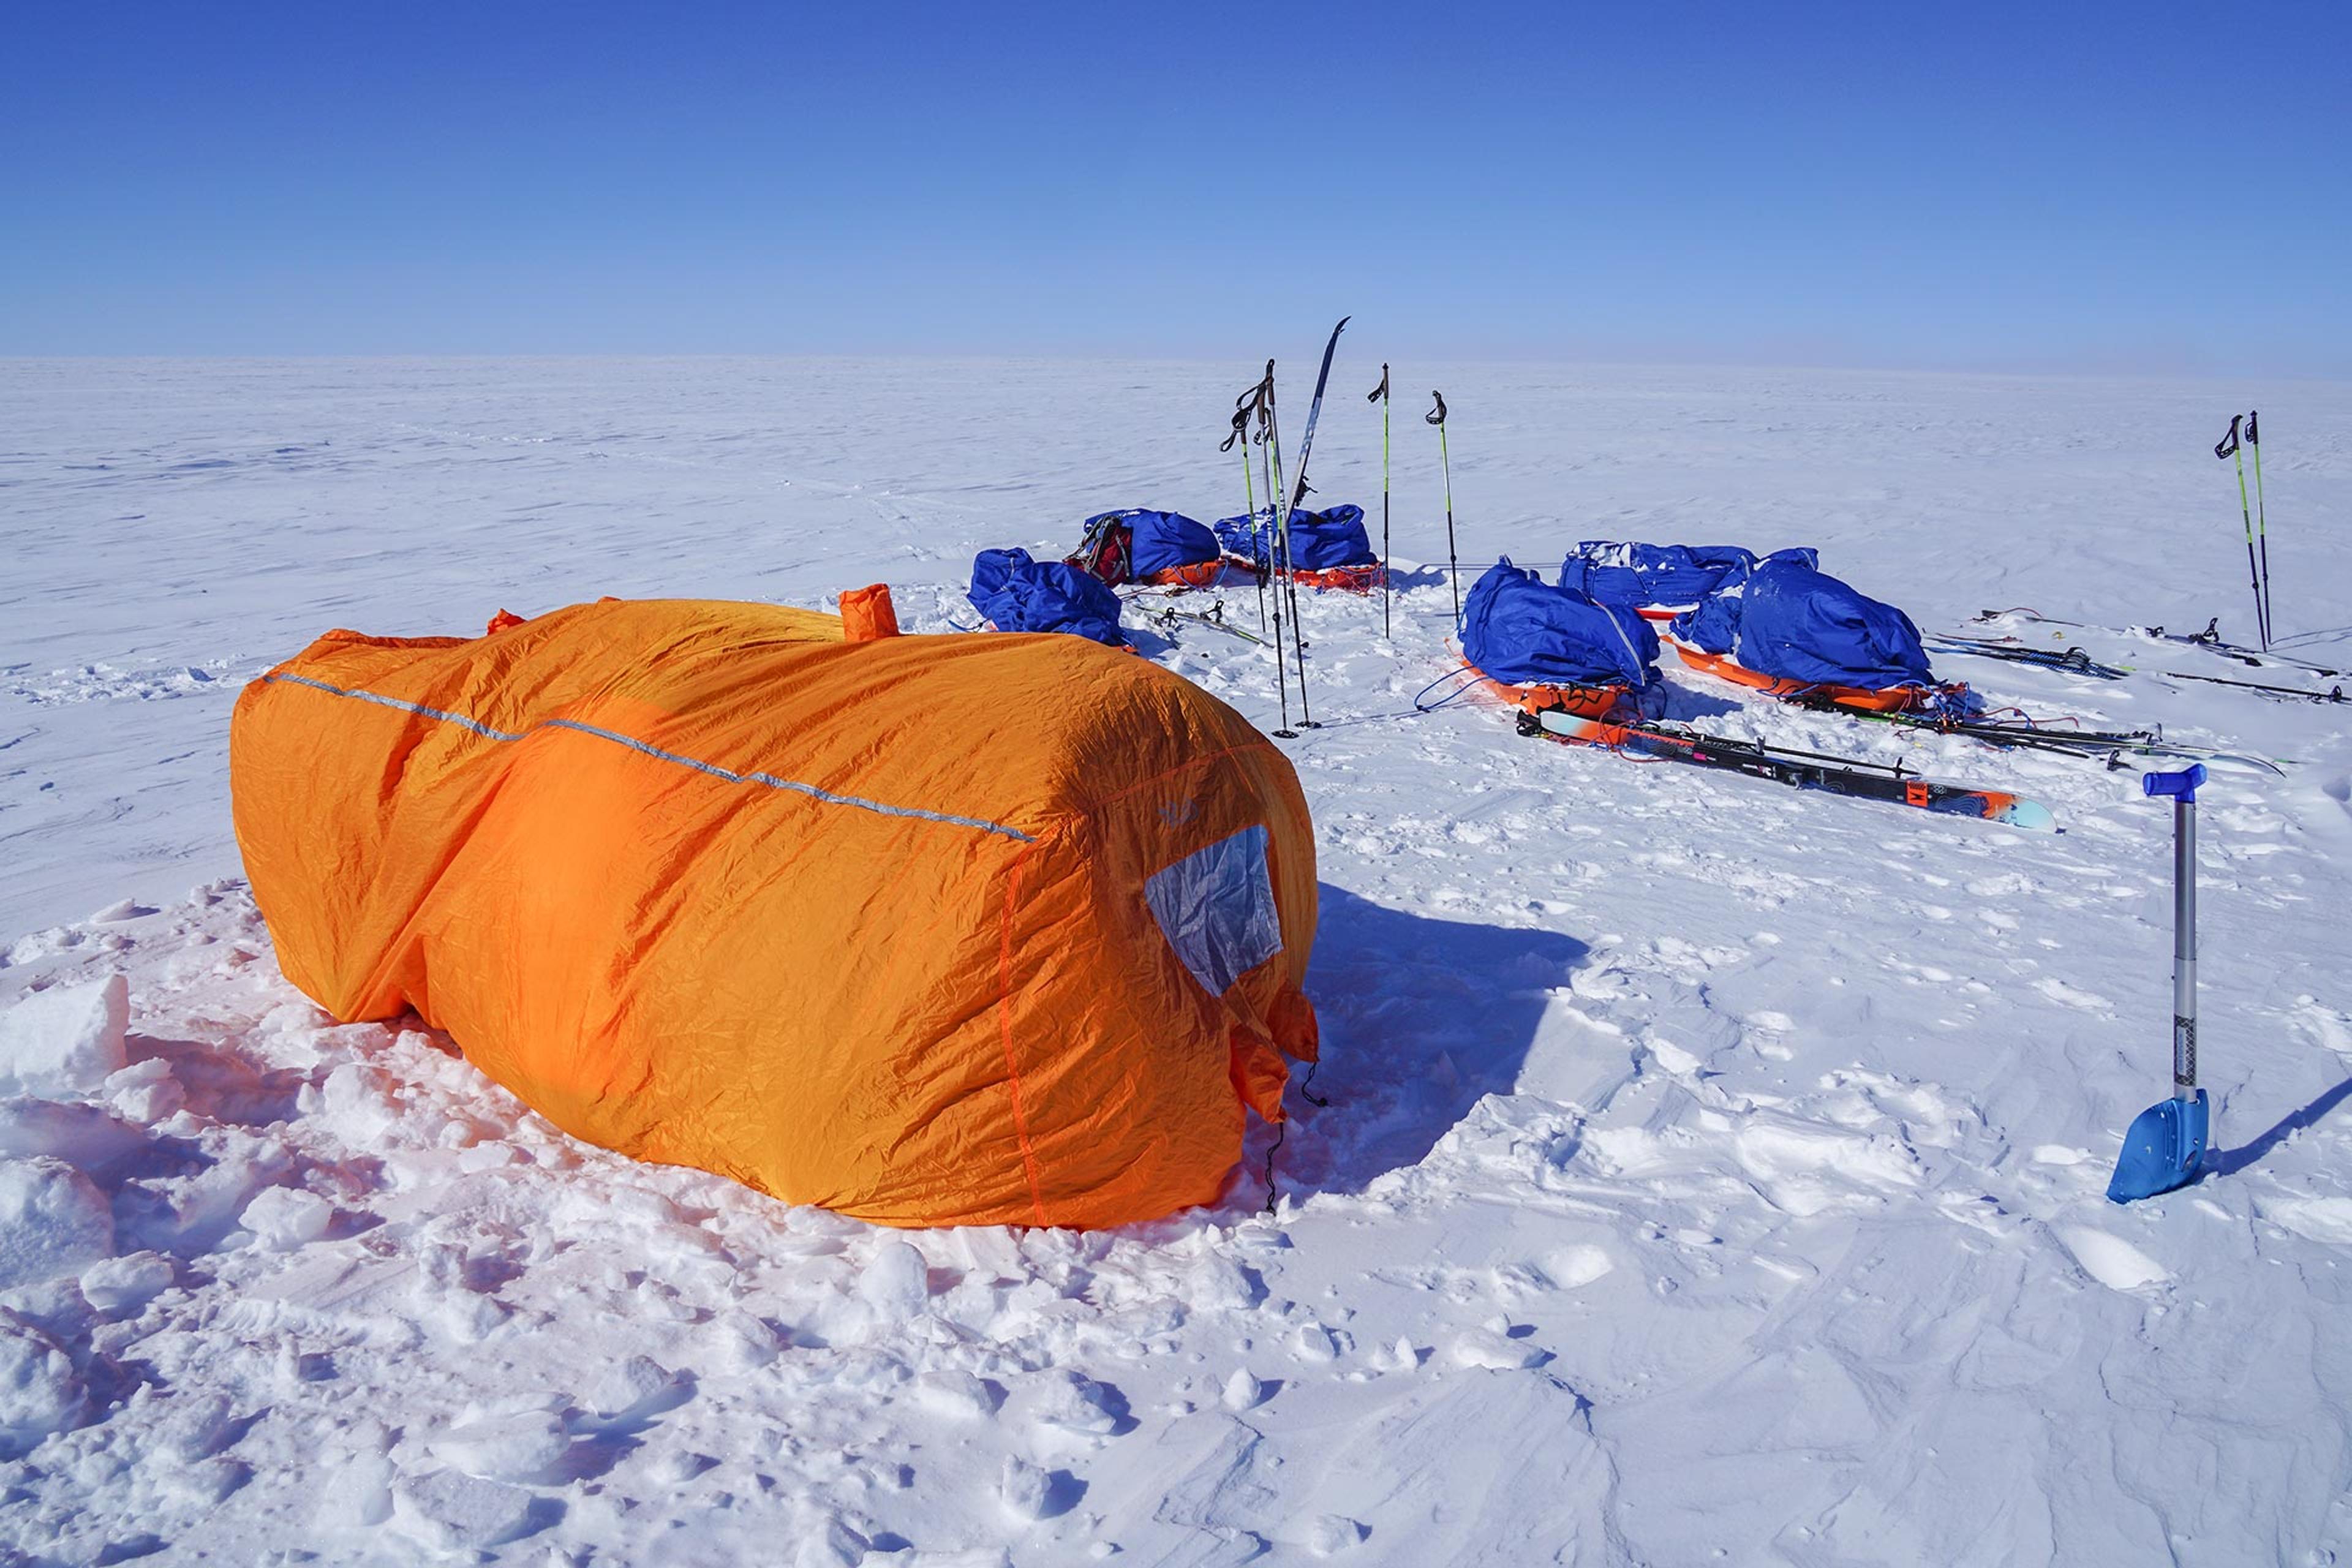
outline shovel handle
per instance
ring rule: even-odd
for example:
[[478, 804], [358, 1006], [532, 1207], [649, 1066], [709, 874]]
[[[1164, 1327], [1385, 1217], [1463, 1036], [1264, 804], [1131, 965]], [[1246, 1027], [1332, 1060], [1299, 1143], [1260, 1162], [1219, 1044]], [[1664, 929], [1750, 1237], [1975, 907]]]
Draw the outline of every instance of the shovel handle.
[[2143, 779], [2144, 794], [2150, 797], [2171, 797], [2194, 805], [2197, 790], [2206, 783], [2209, 773], [2203, 763], [2196, 763], [2184, 770], [2167, 773], [2147, 773]]

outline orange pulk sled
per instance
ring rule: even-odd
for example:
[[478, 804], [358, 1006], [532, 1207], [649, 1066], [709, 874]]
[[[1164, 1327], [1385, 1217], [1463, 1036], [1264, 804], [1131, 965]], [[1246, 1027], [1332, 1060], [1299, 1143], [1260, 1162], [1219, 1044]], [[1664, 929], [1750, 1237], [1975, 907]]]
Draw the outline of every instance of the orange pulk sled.
[[389, 1019], [413, 1008], [491, 1077], [571, 1133], [639, 1158], [714, 1170], [782, 1198], [894, 1225], [1116, 1226], [1217, 1198], [1241, 1152], [1245, 1108], [1279, 1121], [1288, 1058], [1314, 1059], [1317, 1021], [1301, 988], [1318, 910], [1307, 809], [1290, 763], [1234, 710], [1161, 668], [1072, 636], [898, 636], [887, 601], [848, 595], [855, 642], [834, 616], [741, 603], [604, 600], [514, 623], [480, 638], [378, 638], [336, 630], [248, 686], [236, 705], [230, 744], [236, 832], [286, 975], [340, 1020]]

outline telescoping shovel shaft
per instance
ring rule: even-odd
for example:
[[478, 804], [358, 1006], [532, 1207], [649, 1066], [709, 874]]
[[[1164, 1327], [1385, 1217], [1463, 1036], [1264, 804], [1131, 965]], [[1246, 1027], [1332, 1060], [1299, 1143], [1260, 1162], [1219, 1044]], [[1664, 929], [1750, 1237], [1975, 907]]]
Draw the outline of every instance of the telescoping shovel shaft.
[[[2175, 1100], [2194, 1100], [2197, 1093], [2197, 1057], [2196, 805], [2193, 783], [2174, 790], [2175, 837], [2174, 859], [2173, 1077]], [[2158, 794], [2159, 783], [2179, 780], [2179, 774], [2155, 774], [2143, 781], [2148, 794]]]
[[2107, 1196], [2120, 1203], [2170, 1191], [2196, 1179], [2210, 1144], [2210, 1108], [2207, 1094], [2197, 1083], [2196, 791], [2208, 777], [2202, 763], [2182, 771], [2144, 774], [2143, 788], [2147, 796], [2173, 798], [2175, 827], [2174, 867], [2173, 1096], [2144, 1110], [2128, 1128]]

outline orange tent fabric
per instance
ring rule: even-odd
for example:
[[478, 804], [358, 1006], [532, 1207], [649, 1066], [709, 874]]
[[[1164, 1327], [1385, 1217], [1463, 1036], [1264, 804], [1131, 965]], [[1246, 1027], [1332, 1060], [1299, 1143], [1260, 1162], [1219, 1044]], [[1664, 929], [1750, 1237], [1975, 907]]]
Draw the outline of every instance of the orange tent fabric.
[[835, 616], [742, 603], [611, 600], [559, 611], [476, 638], [379, 638], [337, 630], [249, 685], [236, 703], [230, 746], [236, 832], [287, 976], [338, 1019], [388, 1019], [414, 1007], [489, 1075], [572, 1133], [643, 1159], [709, 1168], [783, 1198], [897, 1226], [999, 1223], [1101, 1227], [1215, 1199], [1240, 1153], [1246, 1106], [1278, 1121], [1288, 1058], [1313, 1059], [1317, 1026], [1301, 987], [1318, 908], [1309, 815], [1289, 763], [1235, 710], [1162, 668], [1072, 636], [844, 637]]

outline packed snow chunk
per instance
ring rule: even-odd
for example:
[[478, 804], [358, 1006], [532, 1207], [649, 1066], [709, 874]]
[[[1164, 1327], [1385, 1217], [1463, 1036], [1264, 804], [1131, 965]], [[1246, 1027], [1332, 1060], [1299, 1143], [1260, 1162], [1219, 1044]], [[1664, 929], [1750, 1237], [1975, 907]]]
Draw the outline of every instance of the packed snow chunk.
[[1045, 1470], [1008, 1454], [1003, 1459], [1000, 1475], [999, 1498], [1005, 1511], [1015, 1519], [1032, 1521], [1044, 1518], [1049, 1504], [1052, 1490], [1051, 1479]]
[[1292, 1337], [1292, 1349], [1299, 1359], [1309, 1363], [1328, 1363], [1337, 1360], [1340, 1347], [1331, 1330], [1318, 1322], [1309, 1322], [1300, 1327]]
[[246, 1205], [239, 1222], [262, 1247], [273, 1251], [290, 1251], [323, 1237], [334, 1215], [333, 1205], [317, 1194], [302, 1189], [272, 1186], [265, 1189]]
[[1088, 1436], [1108, 1436], [1119, 1427], [1116, 1394], [1103, 1385], [1068, 1369], [1054, 1369], [1042, 1373], [1018, 1392], [1009, 1411], [1024, 1428], [1042, 1425]]
[[769, 1365], [782, 1352], [782, 1342], [774, 1328], [762, 1319], [750, 1312], [738, 1311], [726, 1314], [715, 1329], [722, 1363], [736, 1371], [750, 1371]]
[[2129, 1291], [2165, 1281], [2170, 1278], [2168, 1271], [2134, 1246], [2105, 1231], [2084, 1226], [2061, 1226], [2053, 1227], [2056, 1235], [2086, 1274], [2109, 1288], [2120, 1291]]
[[551, 1412], [532, 1411], [488, 1416], [455, 1427], [428, 1442], [428, 1452], [444, 1464], [478, 1478], [516, 1480], [537, 1477], [561, 1460], [571, 1444], [563, 1421]]
[[400, 1114], [393, 1101], [397, 1087], [391, 1076], [380, 1068], [356, 1061], [335, 1068], [319, 1091], [325, 1116], [345, 1140], [356, 1146], [368, 1144], [390, 1129]]
[[174, 1395], [163, 1403], [163, 1413], [156, 1422], [152, 1439], [154, 1449], [184, 1467], [212, 1457], [229, 1445], [238, 1429], [234, 1409], [227, 1398], [218, 1393]]
[[1611, 1273], [1614, 1266], [1610, 1255], [1601, 1247], [1587, 1244], [1576, 1244], [1559, 1248], [1545, 1258], [1542, 1269], [1558, 1289], [1569, 1290], [1578, 1289]]
[[951, 1369], [926, 1373], [914, 1381], [914, 1396], [928, 1409], [939, 1415], [960, 1419], [982, 1419], [995, 1413], [999, 1398], [993, 1387], [972, 1373]]
[[56, 1098], [95, 1092], [110, 1075], [127, 1066], [128, 983], [116, 973], [95, 984], [56, 988], [34, 994], [0, 1012], [0, 1093]]
[[163, 1121], [185, 1105], [186, 1091], [165, 1059], [152, 1057], [110, 1075], [103, 1086], [104, 1101], [114, 1113], [131, 1122], [150, 1125]]
[[0, 1162], [0, 1289], [37, 1284], [80, 1271], [112, 1256], [115, 1232], [107, 1197], [77, 1170], [58, 1159], [40, 1158]]
[[393, 1486], [398, 1473], [390, 1456], [393, 1436], [381, 1422], [364, 1418], [330, 1452], [315, 1521], [323, 1528], [335, 1529], [380, 1525], [391, 1517], [394, 1506]]
[[1491, 1330], [1478, 1329], [1466, 1331], [1456, 1338], [1450, 1346], [1453, 1359], [1461, 1365], [1496, 1370], [1517, 1370], [1536, 1366], [1549, 1355], [1529, 1339], [1514, 1339]]
[[1221, 1394], [1221, 1402], [1226, 1410], [1236, 1413], [1255, 1407], [1267, 1396], [1268, 1389], [1245, 1368], [1235, 1368], [1223, 1384]]
[[1317, 1518], [1309, 1529], [1306, 1545], [1318, 1557], [1330, 1557], [1360, 1544], [1368, 1532], [1360, 1522], [1342, 1515], [1326, 1514]]
[[819, 1520], [795, 1531], [800, 1542], [793, 1560], [793, 1568], [857, 1568], [866, 1556], [871, 1542], [837, 1516], [827, 1512]]
[[606, 1367], [587, 1390], [584, 1404], [598, 1415], [613, 1419], [647, 1413], [669, 1400], [679, 1385], [676, 1375], [647, 1356], [637, 1354]]
[[79, 1426], [88, 1404], [86, 1391], [64, 1349], [47, 1334], [11, 1312], [0, 1309], [0, 1460], [20, 1458], [50, 1436]]
[[248, 1465], [226, 1456], [215, 1456], [196, 1463], [170, 1469], [158, 1485], [164, 1497], [192, 1511], [205, 1510], [217, 1505], [250, 1479], [252, 1472]]
[[428, 1543], [447, 1551], [488, 1548], [522, 1535], [529, 1524], [533, 1494], [520, 1488], [443, 1468], [420, 1477], [403, 1476], [394, 1487], [404, 1521]]
[[168, 1214], [140, 1220], [132, 1231], [144, 1244], [179, 1252], [213, 1250], [238, 1225], [247, 1207], [259, 1192], [283, 1179], [294, 1165], [293, 1154], [279, 1136], [224, 1129], [208, 1145], [215, 1161], [193, 1175], [170, 1184]]
[[885, 1241], [867, 1262], [859, 1283], [860, 1295], [885, 1321], [902, 1321], [912, 1320], [927, 1309], [929, 1300], [928, 1265], [921, 1252], [904, 1241]]
[[153, 1251], [141, 1250], [123, 1257], [105, 1259], [83, 1269], [79, 1280], [79, 1290], [92, 1308], [110, 1316], [131, 1316], [142, 1310], [149, 1301], [173, 1285], [176, 1275], [171, 1258]]

